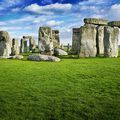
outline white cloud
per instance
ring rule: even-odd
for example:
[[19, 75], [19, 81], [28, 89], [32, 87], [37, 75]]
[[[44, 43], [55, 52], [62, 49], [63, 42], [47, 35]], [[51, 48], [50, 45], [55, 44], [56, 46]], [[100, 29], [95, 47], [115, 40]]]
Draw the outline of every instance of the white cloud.
[[50, 21], [49, 21], [45, 24], [48, 26], [53, 27], [58, 26], [64, 23], [64, 21], [58, 21], [52, 20]]
[[110, 1], [108, 0], [85, 0], [87, 1], [79, 2], [79, 5], [91, 5], [95, 4], [96, 5], [105, 4], [109, 2], [110, 4]]
[[15, 12], [21, 11], [20, 10], [20, 8], [14, 8], [10, 11]]
[[113, 5], [112, 5], [108, 13], [108, 18], [112, 19], [113, 20], [119, 20], [120, 18], [120, 4], [115, 4]]
[[0, 30], [10, 31], [8, 30], [14, 31], [12, 30], [16, 31], [14, 30], [20, 30], [25, 29], [23, 28], [19, 26], [20, 27], [15, 26], [17, 27], [12, 26], [14, 27], [10, 26], [9, 27], [7, 26], [4, 27], [4, 26], [0, 28]]
[[103, 18], [103, 15], [98, 14], [95, 14], [91, 15], [91, 18]]
[[32, 4], [24, 8], [24, 10], [28, 12], [32, 12], [38, 14], [51, 14], [51, 15], [55, 13], [56, 12], [62, 12], [69, 11], [72, 7], [72, 5], [70, 4], [63, 4], [57, 3], [44, 6], [39, 6], [39, 5], [35, 3], [36, 4]]
[[24, 1], [22, 0], [23, 1], [19, 0], [4, 0], [0, 2], [0, 10], [3, 10], [7, 8], [7, 7], [11, 7], [15, 5], [17, 5], [22, 2]]
[[82, 6], [81, 5], [80, 10], [91, 10], [96, 11], [98, 9], [94, 6]]
[[8, 21], [9, 23], [16, 24], [17, 23], [30, 21], [34, 20], [36, 18], [33, 16], [25, 16], [19, 19], [16, 19]]
[[0, 22], [0, 26], [6, 25], [6, 22]]

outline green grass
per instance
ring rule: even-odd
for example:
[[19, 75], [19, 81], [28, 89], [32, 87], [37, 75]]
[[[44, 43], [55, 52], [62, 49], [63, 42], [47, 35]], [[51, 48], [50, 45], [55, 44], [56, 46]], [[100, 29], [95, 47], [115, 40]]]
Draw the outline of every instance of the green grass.
[[120, 120], [120, 58], [100, 58], [78, 59], [70, 59], [64, 58], [61, 62], [57, 63], [49, 62], [38, 62], [15, 60], [0, 60], [0, 120]]

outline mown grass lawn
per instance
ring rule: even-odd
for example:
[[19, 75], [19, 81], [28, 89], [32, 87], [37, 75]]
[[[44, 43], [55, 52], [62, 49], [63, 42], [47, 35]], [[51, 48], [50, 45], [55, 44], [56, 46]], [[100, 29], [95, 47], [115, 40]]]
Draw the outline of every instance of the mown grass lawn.
[[38, 62], [15, 60], [0, 60], [0, 120], [120, 120], [120, 58], [90, 58], [88, 59], [62, 59], [62, 61], [58, 63], [48, 62]]

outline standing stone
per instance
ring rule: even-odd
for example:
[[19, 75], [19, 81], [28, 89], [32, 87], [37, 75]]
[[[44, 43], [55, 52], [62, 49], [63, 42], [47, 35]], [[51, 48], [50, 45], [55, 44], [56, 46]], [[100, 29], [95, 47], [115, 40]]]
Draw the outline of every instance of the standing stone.
[[67, 48], [67, 52], [71, 51], [70, 50], [70, 44], [68, 42]]
[[20, 48], [20, 53], [23, 53], [24, 51], [24, 43], [23, 39], [21, 39]]
[[103, 56], [104, 54], [104, 26], [98, 26], [97, 29], [97, 35], [96, 42], [97, 46], [96, 44], [97, 48], [97, 55], [99, 56]]
[[18, 55], [19, 53], [19, 47], [18, 40], [17, 39], [13, 39], [12, 42], [12, 50], [11, 54], [14, 55]]
[[[36, 47], [35, 42], [35, 41], [32, 36], [23, 36], [24, 41], [27, 41], [29, 38], [29, 50], [30, 52], [35, 50]], [[25, 42], [25, 44], [26, 44], [26, 43]], [[28, 46], [27, 45], [27, 47], [28, 47]]]
[[92, 26], [82, 26], [80, 29], [80, 49], [79, 56], [82, 57], [95, 57], [97, 52], [96, 47], [96, 27]]
[[64, 45], [62, 43], [60, 46], [60, 49], [64, 50]]
[[60, 44], [59, 31], [57, 30], [52, 30], [53, 38], [53, 47], [55, 48], [59, 48]]
[[29, 49], [30, 51], [34, 51], [36, 47], [35, 42], [35, 41], [31, 36], [29, 39]]
[[5, 58], [9, 57], [9, 56], [11, 53], [11, 46], [9, 33], [5, 31], [0, 31], [0, 57]]
[[24, 45], [24, 53], [27, 53], [28, 52], [27, 45], [27, 41], [25, 40], [23, 41]]
[[104, 38], [104, 50], [105, 48], [104, 53], [107, 58], [108, 57], [117, 57], [118, 55], [118, 44], [119, 30], [117, 27], [113, 27], [107, 26], [106, 28], [105, 26], [104, 35], [105, 35]]
[[42, 54], [48, 54], [52, 55], [53, 53], [53, 42], [52, 35], [52, 31], [50, 27], [40, 27], [39, 31], [38, 42], [38, 46], [41, 53]]
[[78, 52], [79, 54], [80, 42], [80, 28], [73, 28], [73, 32], [72, 43], [72, 51], [77, 54]]

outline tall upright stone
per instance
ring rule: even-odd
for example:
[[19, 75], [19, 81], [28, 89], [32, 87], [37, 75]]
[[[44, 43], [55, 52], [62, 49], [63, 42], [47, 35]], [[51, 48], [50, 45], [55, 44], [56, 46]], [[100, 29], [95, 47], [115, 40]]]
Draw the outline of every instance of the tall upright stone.
[[11, 53], [11, 45], [9, 33], [5, 31], [0, 31], [0, 57], [5, 58], [9, 57]]
[[18, 55], [20, 51], [19, 52], [19, 48], [18, 39], [13, 38], [12, 43], [12, 50], [11, 54], [14, 55]]
[[23, 53], [24, 51], [24, 39], [21, 39], [20, 44], [20, 53]]
[[118, 44], [119, 30], [117, 27], [113, 27], [107, 26], [106, 28], [105, 26], [104, 35], [105, 35], [104, 38], [104, 53], [106, 57], [117, 57], [118, 55]]
[[80, 29], [80, 49], [79, 56], [82, 57], [95, 57], [97, 52], [96, 47], [96, 27], [94, 26], [87, 25], [89, 26], [85, 25], [87, 26], [82, 26]]
[[36, 47], [35, 40], [31, 37], [30, 36], [29, 43], [29, 49], [30, 51], [34, 51]]
[[59, 30], [52, 30], [53, 40], [53, 47], [55, 48], [59, 48], [60, 46], [60, 41], [59, 34]]
[[60, 49], [64, 50], [64, 45], [62, 43], [60, 46]]
[[68, 42], [67, 48], [67, 52], [71, 51], [70, 50], [70, 44]]
[[24, 42], [24, 53], [27, 53], [28, 51], [27, 41], [24, 39], [23, 44]]
[[27, 49], [28, 45], [27, 47], [27, 41], [24, 37], [23, 39], [21, 39], [20, 52], [21, 53], [27, 53], [28, 51], [28, 47]]
[[[24, 41], [28, 41], [29, 39], [29, 50], [30, 52], [35, 50], [36, 46], [35, 41], [32, 36], [23, 36]], [[25, 44], [26, 44], [26, 43], [25, 42]]]
[[38, 42], [38, 46], [41, 53], [42, 54], [48, 54], [52, 55], [53, 53], [53, 41], [52, 34], [53, 36], [52, 31], [53, 30], [49, 27], [40, 27], [39, 30]]
[[96, 40], [97, 54], [99, 56], [103, 56], [104, 54], [104, 26], [98, 26], [97, 29], [97, 34], [96, 38], [97, 36]]
[[80, 28], [73, 28], [72, 42], [72, 51], [77, 54], [78, 52], [79, 54], [80, 44]]

